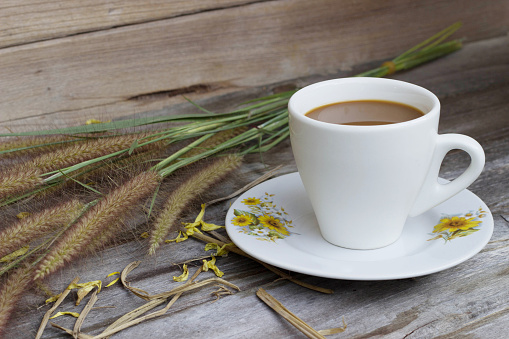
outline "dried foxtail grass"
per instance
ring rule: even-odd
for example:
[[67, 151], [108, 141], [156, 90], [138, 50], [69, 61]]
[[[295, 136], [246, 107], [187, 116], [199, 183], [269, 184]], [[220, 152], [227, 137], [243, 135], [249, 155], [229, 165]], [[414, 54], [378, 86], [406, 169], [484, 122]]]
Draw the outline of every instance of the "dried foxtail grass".
[[35, 158], [31, 162], [32, 165], [43, 173], [68, 167], [81, 162], [96, 158], [130, 148], [134, 141], [149, 135], [147, 134], [134, 134], [132, 135], [124, 135], [113, 137], [107, 137], [82, 143], [78, 143]]
[[0, 153], [0, 159], [5, 159], [22, 156], [38, 154], [55, 150], [55, 149], [64, 147], [69, 145], [69, 143], [79, 141], [70, 136], [62, 135], [55, 135], [53, 136], [44, 136], [22, 137], [10, 138], [6, 140], [2, 140], [0, 143], [0, 152], [6, 152], [4, 153]]
[[56, 228], [67, 224], [77, 217], [79, 212], [83, 205], [79, 200], [72, 200], [71, 201], [60, 204], [20, 220], [13, 225], [5, 229], [0, 232], [0, 256], [1, 257], [11, 252], [52, 231]]
[[43, 183], [43, 180], [40, 176], [40, 172], [35, 168], [31, 168], [25, 165], [21, 165], [14, 168], [10, 168], [4, 171], [0, 175], [0, 200], [4, 199], [12, 195], [25, 191], [32, 189]]
[[25, 267], [21, 267], [11, 273], [0, 288], [0, 338], [4, 331], [11, 315], [14, 310], [16, 305], [23, 293], [28, 287], [29, 283], [32, 281], [33, 273], [33, 269], [27, 266]]
[[9, 168], [4, 172], [0, 174], [0, 200], [16, 194], [36, 188], [44, 182], [41, 176], [45, 173], [65, 168], [88, 160], [97, 158], [130, 148], [135, 140], [149, 136], [147, 133], [141, 134], [125, 135], [113, 137], [107, 137], [80, 143], [74, 143], [66, 147], [58, 149], [50, 153], [40, 155], [22, 164], [18, 164]]
[[169, 232], [176, 220], [188, 203], [211, 186], [240, 165], [243, 157], [236, 155], [228, 155], [220, 159], [193, 175], [177, 188], [166, 201], [162, 211], [157, 218], [152, 228], [149, 244], [149, 254], [153, 255]]
[[97, 235], [110, 226], [118, 223], [139, 205], [140, 202], [154, 192], [162, 177], [158, 173], [151, 171], [147, 171], [139, 174], [124, 184], [113, 190], [101, 199], [96, 205], [92, 207], [78, 220], [76, 224], [63, 235], [60, 240], [43, 259], [36, 268], [35, 279], [41, 279], [60, 268], [67, 262], [72, 260], [79, 255], [87, 251], [89, 245]]

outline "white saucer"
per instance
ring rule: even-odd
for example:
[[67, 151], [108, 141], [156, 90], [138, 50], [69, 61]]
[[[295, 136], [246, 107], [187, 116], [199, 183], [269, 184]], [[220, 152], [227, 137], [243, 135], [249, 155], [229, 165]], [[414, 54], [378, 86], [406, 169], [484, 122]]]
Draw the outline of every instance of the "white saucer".
[[[292, 173], [269, 180], [247, 191], [232, 204], [226, 216], [226, 229], [230, 238], [241, 249], [250, 255], [262, 261], [288, 270], [321, 277], [352, 280], [383, 280], [409, 278], [437, 272], [454, 266], [470, 258], [481, 250], [489, 241], [493, 232], [494, 223], [490, 211], [483, 201], [466, 189], [447, 201], [421, 215], [407, 220], [402, 236], [394, 243], [384, 248], [373, 250], [354, 250], [338, 247], [327, 242], [321, 236], [315, 216], [298, 173]], [[465, 218], [460, 220], [470, 220], [470, 228], [459, 233], [450, 240], [445, 239], [454, 233], [448, 231], [433, 233], [435, 226], [454, 217]], [[267, 228], [263, 225], [270, 224], [274, 229]], [[252, 225], [239, 226], [247, 223]]]

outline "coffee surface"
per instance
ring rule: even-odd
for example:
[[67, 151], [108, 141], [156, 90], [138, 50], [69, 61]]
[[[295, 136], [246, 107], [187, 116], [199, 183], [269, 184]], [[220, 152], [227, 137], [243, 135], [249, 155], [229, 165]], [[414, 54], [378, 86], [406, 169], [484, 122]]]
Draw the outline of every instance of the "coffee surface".
[[312, 110], [305, 115], [308, 117], [320, 121], [336, 124], [365, 126], [374, 125], [381, 125], [397, 123], [411, 120], [423, 116], [423, 112], [411, 106], [400, 103], [388, 101], [370, 100], [363, 100], [359, 101], [352, 101], [335, 103], [321, 106]]

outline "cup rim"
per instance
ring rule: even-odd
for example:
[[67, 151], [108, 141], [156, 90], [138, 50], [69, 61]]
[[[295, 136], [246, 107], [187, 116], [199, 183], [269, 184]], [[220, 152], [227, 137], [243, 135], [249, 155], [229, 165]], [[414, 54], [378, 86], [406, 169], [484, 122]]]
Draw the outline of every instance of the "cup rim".
[[[288, 105], [288, 110], [291, 117], [299, 120], [304, 123], [327, 129], [338, 130], [347, 130], [351, 132], [357, 131], [362, 132], [377, 130], [387, 130], [398, 129], [407, 126], [427, 121], [434, 118], [434, 116], [439, 115], [440, 109], [440, 102], [436, 95], [427, 89], [423, 87], [407, 82], [399, 80], [383, 78], [363, 77], [349, 77], [343, 78], [333, 79], [317, 82], [304, 87], [293, 94], [289, 100]], [[409, 88], [415, 92], [427, 97], [432, 101], [432, 106], [430, 110], [422, 116], [411, 120], [389, 124], [379, 125], [344, 125], [325, 122], [306, 117], [306, 114], [312, 110], [308, 110], [303, 113], [298, 111], [295, 101], [301, 96], [322, 86], [336, 85], [339, 83], [376, 83], [380, 84], [404, 86]], [[373, 100], [368, 98], [358, 100]], [[352, 101], [350, 100], [337, 101], [340, 102]]]

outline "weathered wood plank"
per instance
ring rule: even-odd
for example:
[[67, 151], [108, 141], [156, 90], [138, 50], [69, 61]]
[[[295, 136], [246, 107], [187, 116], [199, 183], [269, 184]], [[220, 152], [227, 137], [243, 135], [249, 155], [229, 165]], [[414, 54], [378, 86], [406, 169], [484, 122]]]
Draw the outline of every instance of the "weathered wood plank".
[[42, 116], [41, 123], [50, 126], [62, 125], [55, 114], [65, 112], [66, 124], [71, 119], [99, 118], [106, 115], [114, 116], [160, 109], [175, 102], [174, 95], [199, 91], [252, 87], [315, 74], [333, 74], [364, 62], [388, 58], [458, 20], [462, 20], [466, 23], [461, 35], [473, 40], [505, 34], [506, 27], [490, 23], [503, 22], [509, 15], [509, 5], [503, 0], [484, 2], [457, 0], [413, 3], [410, 7], [407, 1], [395, 0], [390, 2], [321, 0], [312, 2], [282, 0], [258, 3], [90, 33], [8, 48], [0, 50], [0, 86], [2, 93], [0, 100], [0, 122], [11, 122], [31, 116]]
[[56, 1], [25, 0], [21, 1], [1, 1], [0, 6], [0, 48], [63, 37], [81, 33], [102, 30], [109, 28], [159, 20], [211, 10], [240, 5], [252, 2], [247, 0], [203, 0], [199, 1], [179, 0], [153, 0], [149, 2], [143, 2], [131, 0], [123, 1], [88, 0], [82, 1], [73, 0], [69, 1]]
[[[341, 319], [344, 315], [349, 328], [339, 338], [480, 338], [501, 338], [507, 333], [509, 294], [506, 287], [509, 283], [508, 259], [509, 255], [509, 202], [507, 177], [509, 173], [509, 131], [505, 128], [509, 123], [509, 111], [503, 104], [507, 99], [509, 65], [503, 57], [509, 53], [509, 45], [505, 37], [470, 44], [460, 53], [396, 76], [400, 79], [422, 85], [439, 94], [442, 104], [441, 132], [465, 133], [479, 139], [487, 153], [486, 170], [470, 189], [488, 204], [496, 221], [494, 235], [484, 250], [464, 263], [439, 273], [413, 279], [371, 282], [334, 280], [294, 274], [298, 279], [336, 291], [333, 295], [323, 295], [283, 281], [273, 282], [277, 277], [250, 260], [232, 254], [226, 258], [218, 258], [218, 266], [226, 273], [225, 278], [239, 286], [242, 291], [213, 303], [212, 288], [184, 297], [162, 318], [144, 323], [119, 333], [116, 338], [144, 337], [149, 333], [154, 337], [251, 338], [262, 335], [277, 338], [296, 338], [301, 334], [259, 301], [254, 292], [261, 286], [317, 330], [342, 326]], [[146, 258], [144, 241], [138, 239], [103, 250], [95, 256], [85, 258], [52, 276], [47, 282], [55, 292], [61, 290], [78, 274], [82, 281], [102, 279], [109, 273], [120, 270], [131, 261], [144, 260], [143, 264], [130, 275], [129, 280], [135, 286], [157, 294], [174, 286], [170, 276], [181, 274], [179, 268], [170, 265], [204, 255], [203, 244], [192, 239], [182, 243], [162, 246], [155, 259]], [[93, 309], [81, 329], [88, 333], [97, 334], [120, 315], [144, 303], [118, 285], [101, 291], [96, 307], [112, 306], [116, 308]], [[213, 190], [217, 196], [241, 186], [265, 171], [265, 166], [284, 164], [281, 174], [297, 170], [287, 141], [263, 156], [263, 164], [259, 155], [250, 155], [235, 177]], [[44, 297], [39, 293], [29, 293], [22, 301], [6, 334], [6, 338], [32, 337], [47, 306], [41, 307]], [[456, 152], [444, 163], [443, 174], [450, 179], [458, 174], [458, 166], [467, 162]], [[206, 221], [222, 223], [229, 203], [207, 208]], [[44, 338], [67, 338], [66, 333], [47, 327]], [[75, 319], [61, 317], [53, 321], [71, 329]], [[81, 310], [70, 299], [62, 305], [62, 310]], [[296, 80], [299, 85], [326, 78], [321, 76]], [[192, 220], [200, 208], [196, 205], [183, 220]], [[217, 107], [232, 105], [218, 97]], [[132, 234], [139, 234], [145, 225], [141, 224]]]

